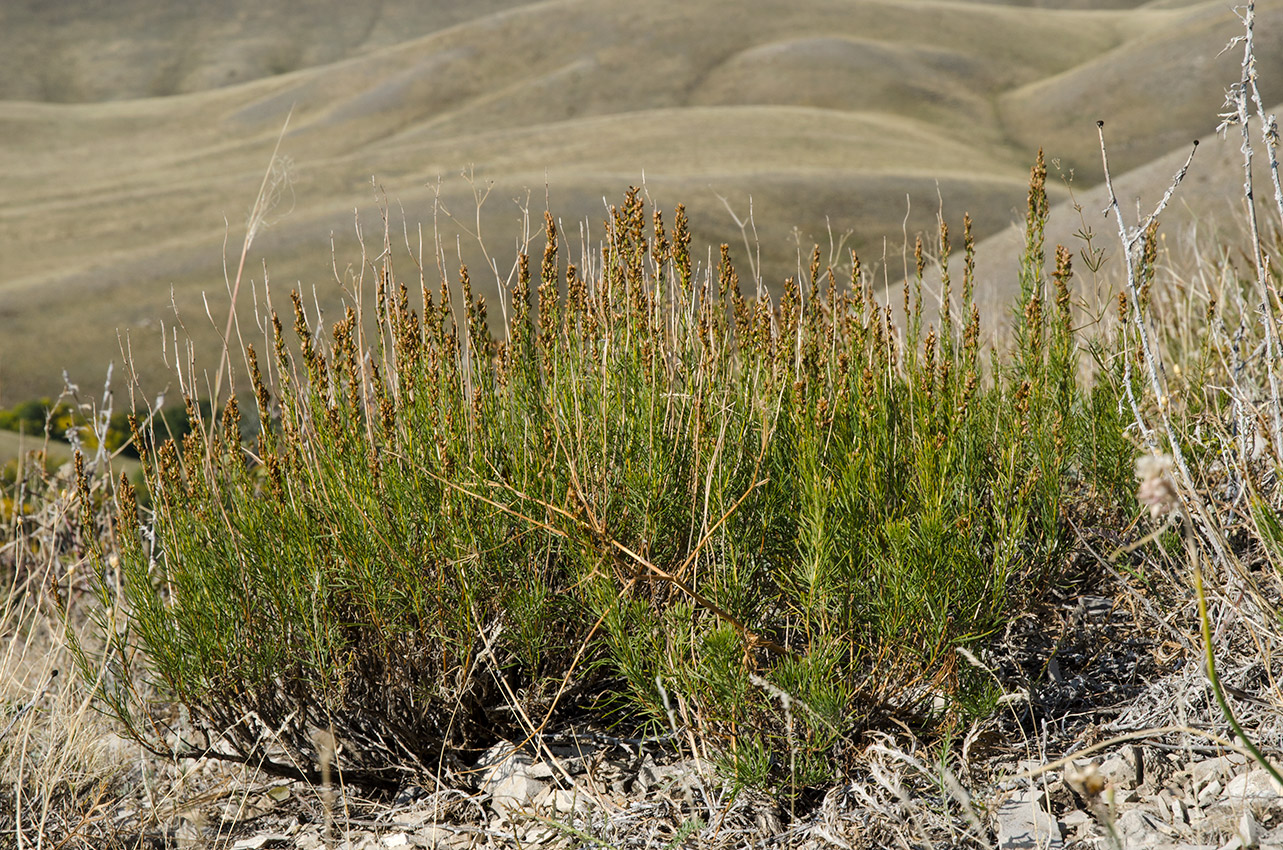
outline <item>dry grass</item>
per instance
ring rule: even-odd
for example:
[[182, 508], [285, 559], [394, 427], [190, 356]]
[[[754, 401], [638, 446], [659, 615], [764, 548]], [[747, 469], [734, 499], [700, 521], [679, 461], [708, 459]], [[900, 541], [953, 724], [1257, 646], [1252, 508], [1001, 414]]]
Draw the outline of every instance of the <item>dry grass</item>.
[[113, 784], [125, 768], [111, 723], [92, 706], [83, 684], [76, 680], [59, 620], [24, 600], [12, 600], [3, 627], [4, 648], [0, 661], [0, 702], [4, 707], [4, 718], [0, 726], [0, 779], [8, 790], [0, 818], [5, 832], [11, 836], [15, 820], [34, 835], [63, 836], [79, 831], [101, 816], [97, 806], [113, 792]]
[[[4, 542], [0, 544], [0, 570], [4, 577], [3, 606], [0, 610], [0, 782], [7, 790], [0, 807], [0, 835], [23, 846], [23, 836], [65, 842], [90, 831], [101, 832], [105, 803], [118, 797], [116, 783], [129, 764], [111, 723], [96, 708], [90, 696], [92, 687], [77, 675], [67, 640], [66, 622], [79, 629], [78, 611], [87, 578], [78, 520], [78, 501], [73, 473], [69, 464], [47, 475], [35, 468], [25, 473], [25, 490], [39, 494], [32, 502], [35, 509], [19, 520], [5, 519]], [[103, 487], [104, 479], [95, 476], [94, 492]], [[60, 612], [68, 610], [76, 616], [65, 622]]]

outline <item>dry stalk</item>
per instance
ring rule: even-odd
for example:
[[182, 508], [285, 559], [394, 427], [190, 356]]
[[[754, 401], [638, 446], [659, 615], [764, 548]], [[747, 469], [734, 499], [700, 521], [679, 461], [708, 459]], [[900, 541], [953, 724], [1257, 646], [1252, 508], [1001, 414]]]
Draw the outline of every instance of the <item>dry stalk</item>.
[[[247, 257], [254, 240], [264, 224], [276, 200], [280, 183], [287, 179], [283, 168], [279, 167], [278, 154], [292, 114], [291, 107], [278, 137], [249, 217], [235, 279], [229, 286], [230, 302], [227, 320], [223, 331], [220, 358], [211, 399], [212, 409], [218, 410], [224, 372], [228, 367], [231, 333], [235, 325], [238, 329], [236, 307]], [[242, 352], [244, 348], [243, 340], [240, 345]]]

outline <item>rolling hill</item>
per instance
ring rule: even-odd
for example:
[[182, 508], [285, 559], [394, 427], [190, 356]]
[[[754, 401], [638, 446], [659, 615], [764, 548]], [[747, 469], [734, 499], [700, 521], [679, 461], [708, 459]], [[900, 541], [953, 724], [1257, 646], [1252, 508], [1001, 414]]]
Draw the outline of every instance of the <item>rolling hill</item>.
[[[429, 282], [435, 284], [434, 244], [451, 272], [462, 258], [489, 297], [510, 268], [526, 208], [536, 223], [547, 204], [575, 245], [594, 243], [609, 204], [641, 183], [669, 219], [677, 201], [688, 205], [698, 246], [729, 242], [741, 267], [750, 263], [735, 217], [752, 216], [763, 278], [770, 284], [797, 270], [799, 253], [843, 239], [871, 264], [888, 257], [894, 275], [905, 235], [932, 228], [940, 204], [952, 221], [970, 210], [980, 235], [1000, 234], [1021, 213], [1029, 166], [1038, 147], [1084, 191], [1101, 179], [1094, 120], [1109, 123], [1112, 165], [1137, 195], [1156, 184], [1173, 152], [1214, 129], [1226, 86], [1238, 79], [1238, 54], [1221, 51], [1240, 25], [1223, 2], [990, 3], [961, 0], [650, 0], [382, 2], [354, 8], [333, 0], [281, 3], [70, 0], [64, 3], [6, 3], [0, 15], [0, 405], [59, 391], [64, 368], [74, 380], [97, 381], [127, 346], [147, 394], [172, 383], [174, 309], [204, 358], [214, 350], [227, 308], [225, 264], [234, 276], [248, 212], [283, 126], [280, 198], [251, 252], [240, 312], [248, 335], [266, 275], [277, 302], [300, 284], [331, 312], [361, 266], [358, 223], [371, 258], [384, 249], [379, 204], [386, 197], [400, 271], [418, 277], [405, 245], [424, 239]], [[1258, 6], [1260, 74], [1270, 100], [1283, 100], [1283, 3]], [[1215, 178], [1187, 201], [1224, 206], [1237, 187]], [[999, 268], [986, 273], [986, 296], [1001, 304], [1012, 283]], [[478, 223], [494, 269], [490, 274], [474, 231]], [[1068, 200], [1063, 184], [1050, 180], [1056, 199]]]

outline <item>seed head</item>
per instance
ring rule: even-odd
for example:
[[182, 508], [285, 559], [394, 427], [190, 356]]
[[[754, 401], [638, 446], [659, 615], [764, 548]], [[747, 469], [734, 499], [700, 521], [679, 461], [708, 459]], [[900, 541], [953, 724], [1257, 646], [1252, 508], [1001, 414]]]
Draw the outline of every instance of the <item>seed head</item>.
[[1172, 459], [1169, 455], [1147, 454], [1137, 458], [1135, 468], [1136, 476], [1140, 482], [1137, 493], [1137, 499], [1140, 504], [1148, 507], [1152, 518], [1156, 519], [1178, 509], [1180, 504], [1179, 493], [1171, 475]]

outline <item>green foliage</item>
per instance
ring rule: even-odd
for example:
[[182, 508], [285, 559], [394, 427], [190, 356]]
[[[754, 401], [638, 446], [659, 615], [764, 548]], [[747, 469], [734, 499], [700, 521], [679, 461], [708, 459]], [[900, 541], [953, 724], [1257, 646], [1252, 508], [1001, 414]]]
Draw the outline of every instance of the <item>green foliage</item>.
[[[244, 442], [237, 403], [228, 401], [216, 421], [191, 402], [181, 440], [134, 428], [156, 510], [145, 526], [127, 488], [120, 509], [122, 586], [128, 620], [104, 614], [108, 702], [138, 723], [128, 660], [136, 657], [197, 722], [244, 758], [257, 757], [264, 728], [291, 754], [268, 768], [295, 774], [315, 762], [310, 730], [333, 727], [345, 746], [347, 779], [378, 784], [503, 736], [520, 737], [522, 713], [536, 723], [561, 711], [594, 709], [638, 725], [689, 724], [748, 783], [809, 784], [831, 771], [840, 743], [886, 712], [924, 723], [921, 706], [902, 697], [918, 684], [957, 698], [945, 724], [988, 699], [987, 685], [960, 671], [955, 650], [991, 636], [1057, 570], [1063, 500], [1079, 483], [1119, 480], [1109, 383], [1084, 394], [1067, 306], [1068, 255], [1057, 255], [1053, 299], [1040, 262], [1046, 211], [1039, 160], [1032, 189], [1019, 347], [981, 375], [979, 313], [972, 296], [973, 244], [966, 224], [962, 298], [955, 304], [948, 277], [948, 229], [941, 229], [945, 300], [936, 321], [923, 328], [921, 251], [904, 335], [855, 259], [845, 286], [813, 256], [808, 281], [786, 281], [778, 298], [745, 299], [727, 247], [714, 274], [693, 274], [683, 209], [669, 233], [633, 189], [607, 223], [608, 238], [590, 277], [561, 264], [551, 217], [538, 281], [523, 256], [499, 341], [489, 336], [485, 301], [473, 297], [466, 268], [455, 285], [411, 295], [384, 253], [375, 303], [354, 305], [327, 333], [312, 325], [295, 293], [292, 342], [274, 313], [273, 353], [245, 352], [259, 426], [256, 440]], [[103, 582], [104, 611], [116, 592]]]

